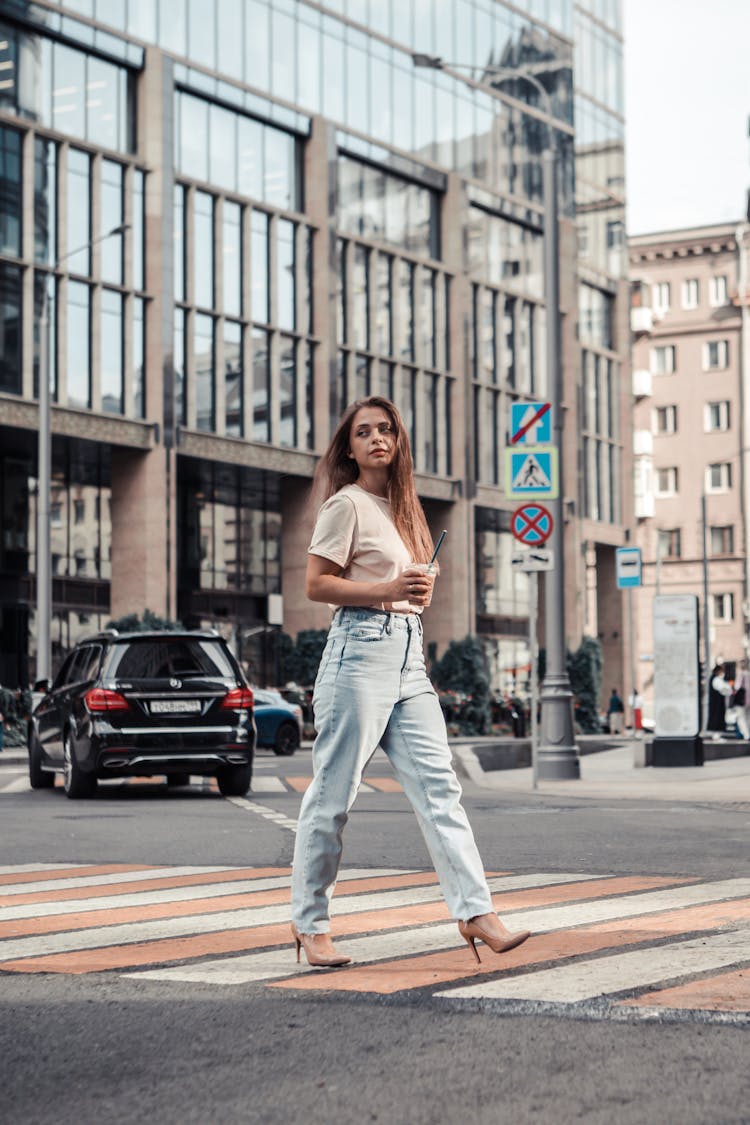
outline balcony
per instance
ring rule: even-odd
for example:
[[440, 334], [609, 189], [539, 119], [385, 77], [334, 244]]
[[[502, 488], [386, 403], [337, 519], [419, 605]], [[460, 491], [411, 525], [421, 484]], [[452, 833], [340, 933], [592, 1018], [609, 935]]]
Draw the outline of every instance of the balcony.
[[652, 393], [652, 374], [650, 370], [646, 369], [635, 369], [632, 374], [632, 391], [635, 398], [651, 397]]
[[653, 328], [653, 309], [649, 307], [634, 307], [630, 309], [631, 321], [631, 332], [635, 335], [641, 335], [650, 333]]
[[640, 496], [635, 495], [634, 502], [634, 514], [637, 519], [653, 518], [655, 512], [655, 508], [654, 497], [652, 493], [647, 493]]
[[635, 456], [650, 456], [653, 452], [653, 436], [651, 430], [641, 429], [633, 431], [633, 452]]

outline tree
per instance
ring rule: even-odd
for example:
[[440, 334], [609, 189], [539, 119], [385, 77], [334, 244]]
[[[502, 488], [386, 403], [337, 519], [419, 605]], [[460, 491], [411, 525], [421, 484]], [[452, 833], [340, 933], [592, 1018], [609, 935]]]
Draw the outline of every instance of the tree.
[[115, 620], [110, 621], [107, 626], [108, 629], [115, 629], [119, 632], [172, 631], [178, 631], [184, 628], [180, 621], [160, 617], [147, 608], [143, 611], [143, 615], [140, 619], [137, 613], [132, 613]]
[[327, 630], [301, 630], [297, 636], [293, 649], [285, 654], [285, 667], [287, 678], [301, 685], [308, 686], [314, 683], [327, 638]]
[[445, 691], [463, 693], [467, 698], [459, 713], [458, 722], [462, 732], [469, 735], [487, 733], [491, 727], [489, 680], [486, 670], [482, 646], [477, 638], [467, 635], [462, 641], [451, 641], [441, 659], [432, 668], [432, 678], [437, 687]]
[[591, 637], [584, 637], [576, 653], [567, 653], [567, 667], [572, 691], [578, 702], [575, 715], [583, 733], [599, 733], [600, 727], [599, 712], [603, 662], [600, 641]]

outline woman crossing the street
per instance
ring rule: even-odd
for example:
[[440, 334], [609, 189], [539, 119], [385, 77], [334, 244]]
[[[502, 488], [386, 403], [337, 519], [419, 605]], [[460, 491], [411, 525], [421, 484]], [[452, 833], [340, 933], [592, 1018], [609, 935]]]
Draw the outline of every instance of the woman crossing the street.
[[347, 964], [351, 958], [337, 953], [330, 936], [329, 906], [341, 859], [343, 831], [365, 767], [379, 745], [385, 751], [416, 813], [450, 912], [478, 961], [477, 939], [499, 954], [522, 943], [529, 932], [509, 932], [494, 911], [480, 856], [461, 799], [461, 790], [452, 766], [443, 716], [424, 664], [421, 613], [430, 604], [435, 577], [426, 570], [434, 551], [414, 482], [412, 456], [404, 424], [394, 403], [374, 395], [348, 406], [315, 474], [327, 497], [319, 512], [308, 554], [305, 591], [312, 601], [328, 603], [335, 611], [315, 683], [313, 706], [317, 735], [313, 749], [313, 780], [304, 797], [299, 817], [292, 874], [292, 929], [298, 958], [303, 947], [309, 965], [332, 967]]

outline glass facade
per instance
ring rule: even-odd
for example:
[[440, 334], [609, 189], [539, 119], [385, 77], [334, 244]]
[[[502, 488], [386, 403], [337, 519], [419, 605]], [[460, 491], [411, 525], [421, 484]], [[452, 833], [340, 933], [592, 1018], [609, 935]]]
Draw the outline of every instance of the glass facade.
[[[623, 435], [620, 420], [617, 284], [624, 275], [622, 37], [615, 0], [354, 0], [148, 0], [72, 0], [43, 7], [16, 5], [0, 28], [0, 393], [38, 394], [41, 309], [47, 301], [51, 382], [58, 407], [87, 411], [110, 428], [149, 421], [160, 445], [174, 420], [202, 448], [206, 463], [192, 462], [173, 433], [178, 485], [178, 601], [187, 621], [220, 621], [222, 606], [246, 621], [265, 620], [259, 597], [281, 590], [278, 478], [221, 461], [244, 457], [305, 478], [311, 465], [301, 454], [320, 452], [346, 403], [375, 392], [394, 398], [404, 414], [424, 495], [475, 505], [476, 629], [501, 645], [487, 650], [497, 671], [524, 666], [519, 622], [529, 609], [523, 577], [508, 575], [509, 540], [502, 460], [511, 403], [548, 397], [541, 157], [552, 141], [558, 153], [561, 215], [578, 229], [578, 264], [563, 277], [566, 309], [578, 305], [579, 367], [572, 380], [579, 437], [579, 511], [590, 520], [616, 525], [621, 519]], [[66, 546], [57, 565], [84, 581], [108, 581], [102, 566]], [[415, 67], [413, 51], [450, 60], [442, 71]], [[75, 497], [60, 508], [61, 528], [75, 527]], [[70, 620], [60, 618], [58, 634], [72, 636]], [[159, 66], [159, 82], [149, 82], [148, 66]]]

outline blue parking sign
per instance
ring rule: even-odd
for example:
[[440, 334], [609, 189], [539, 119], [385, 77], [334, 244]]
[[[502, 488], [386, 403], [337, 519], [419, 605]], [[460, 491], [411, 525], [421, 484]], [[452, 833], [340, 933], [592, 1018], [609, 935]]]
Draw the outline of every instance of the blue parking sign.
[[634, 588], [642, 586], [642, 561], [640, 548], [634, 547], [625, 547], [616, 549], [616, 583], [618, 589]]

